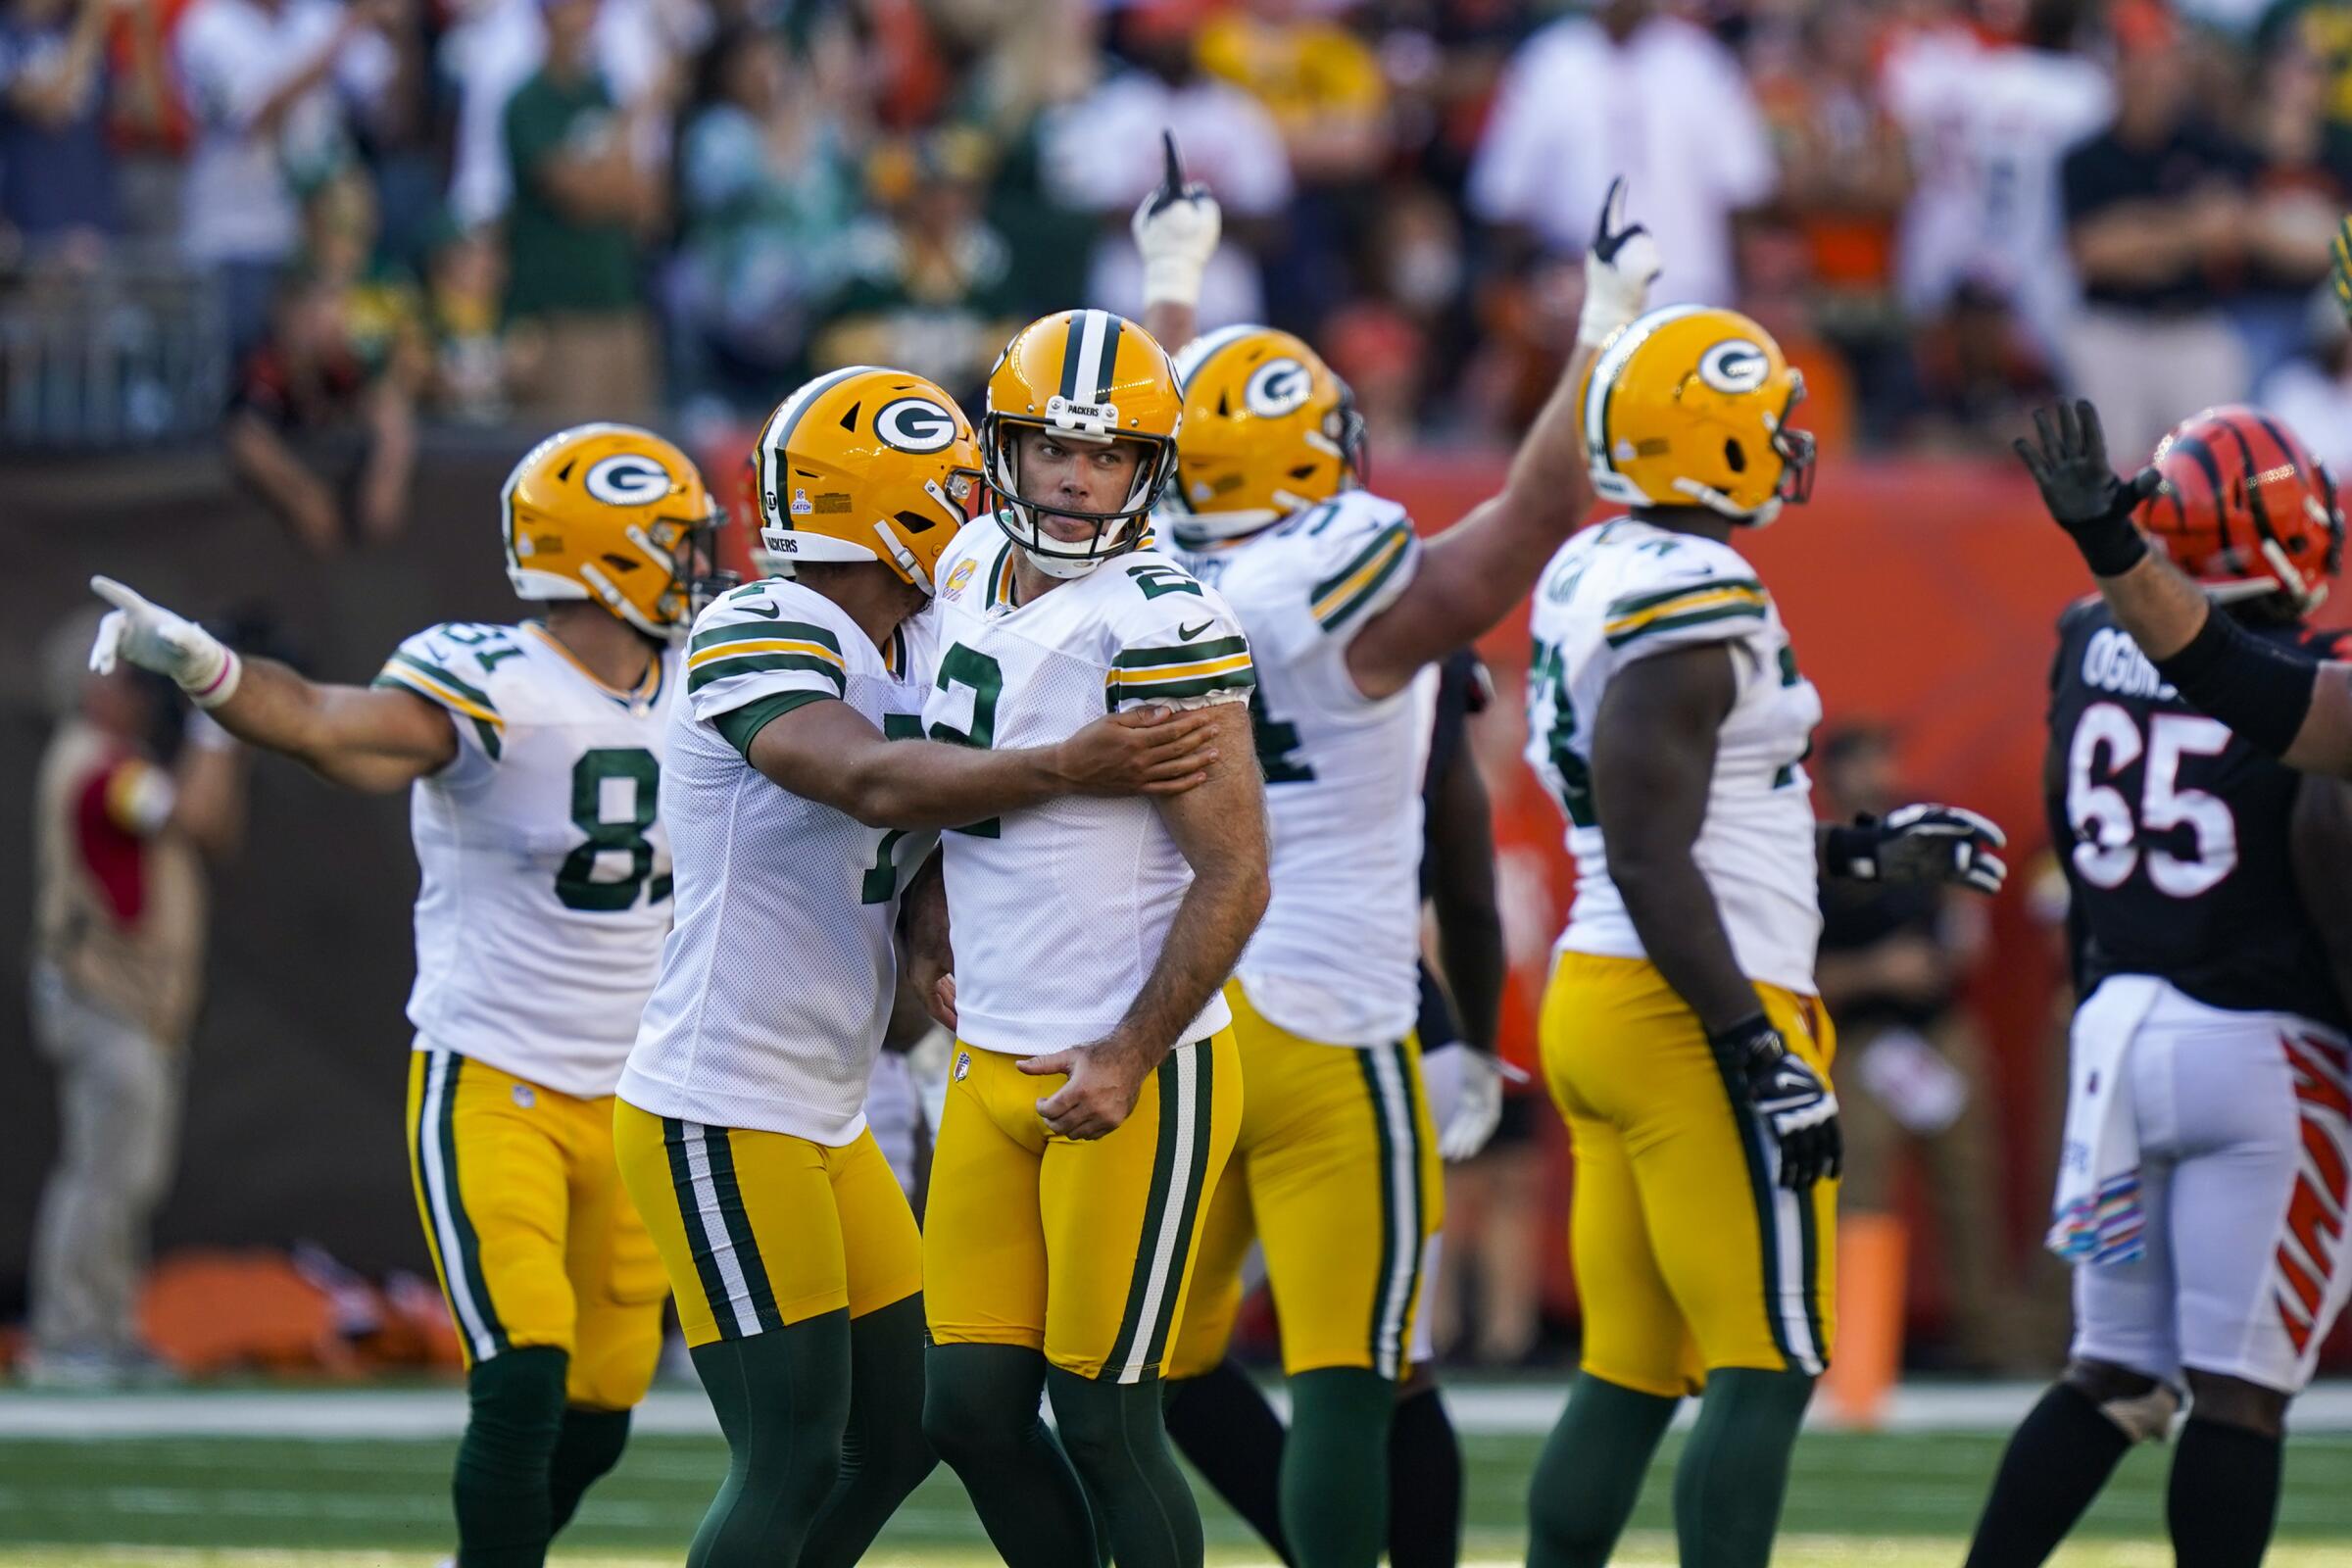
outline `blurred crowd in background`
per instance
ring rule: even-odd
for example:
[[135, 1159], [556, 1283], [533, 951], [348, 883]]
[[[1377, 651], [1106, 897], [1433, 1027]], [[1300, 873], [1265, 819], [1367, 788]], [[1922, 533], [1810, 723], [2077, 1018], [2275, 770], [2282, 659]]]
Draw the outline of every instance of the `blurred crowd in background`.
[[[2180, 409], [2259, 393], [2339, 464], [2351, 458], [2352, 364], [2339, 315], [2313, 307], [2335, 219], [2352, 201], [2352, 0], [1607, 0], [1591, 10], [1515, 0], [0, 0], [0, 436], [84, 445], [155, 437], [221, 419], [239, 469], [314, 546], [397, 527], [417, 420], [495, 422], [663, 415], [690, 437], [760, 414], [804, 374], [845, 362], [887, 361], [973, 390], [1011, 326], [1073, 303], [1140, 307], [1126, 215], [1158, 176], [1162, 126], [1224, 202], [1228, 240], [1204, 294], [1203, 324], [1257, 318], [1306, 333], [1355, 386], [1379, 440], [1474, 441], [1506, 435], [1539, 403], [1572, 337], [1584, 230], [1615, 172], [1666, 249], [1660, 297], [1735, 303], [1768, 322], [1808, 374], [1810, 422], [1829, 448], [1984, 449], [2006, 439], [2021, 406], [2064, 386], [2097, 399], [2121, 447], [2146, 448]], [[341, 485], [305, 470], [284, 438], [323, 427], [362, 432], [370, 460]]]

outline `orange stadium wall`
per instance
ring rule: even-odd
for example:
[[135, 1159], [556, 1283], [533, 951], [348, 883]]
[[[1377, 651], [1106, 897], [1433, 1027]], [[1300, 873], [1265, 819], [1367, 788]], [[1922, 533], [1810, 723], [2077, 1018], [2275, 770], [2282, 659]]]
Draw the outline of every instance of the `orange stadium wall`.
[[[197, 1037], [181, 1172], [158, 1227], [158, 1244], [278, 1244], [311, 1237], [364, 1270], [427, 1267], [413, 1220], [401, 1112], [410, 1034], [399, 1013], [411, 971], [408, 904], [416, 886], [402, 801], [335, 793], [288, 762], [265, 760], [253, 769], [254, 812], [244, 857], [218, 878], [212, 990]], [[530, 432], [429, 437], [408, 536], [326, 564], [305, 560], [207, 454], [156, 454], [64, 463], [0, 454], [0, 525], [13, 561], [0, 594], [0, 953], [24, 954], [28, 910], [29, 793], [44, 729], [37, 653], [50, 626], [85, 600], [87, 574], [105, 569], [192, 613], [255, 605], [274, 612], [321, 678], [364, 681], [404, 634], [439, 619], [512, 616], [496, 542], [497, 486]], [[1920, 791], [1984, 808], [2009, 826], [2022, 867], [2043, 844], [2037, 797], [2042, 693], [2055, 614], [2085, 583], [2063, 538], [2037, 516], [2030, 488], [2005, 464], [1834, 464], [1810, 506], [1743, 542], [1785, 611], [1803, 668], [1820, 686], [1832, 718], [1871, 716], [1897, 726], [1907, 774]], [[2056, 960], [2016, 886], [1993, 905], [1991, 949], [1968, 992], [1996, 1052], [2009, 1234], [2022, 1260], [2037, 1236], [2057, 1092], [2048, 1024]], [[1517, 1050], [1526, 1052], [1543, 958], [1568, 885], [1556, 815], [1514, 758], [1525, 627], [1513, 623], [1489, 640], [1504, 699], [1478, 740], [1500, 809], [1508, 914], [1520, 963], [1512, 1011]], [[21, 1303], [26, 1230], [55, 1132], [49, 1078], [25, 1036], [23, 963], [0, 962], [0, 1317]], [[1499, 479], [1498, 458], [1388, 456], [1374, 475], [1431, 529], [1442, 528]], [[740, 447], [707, 465], [722, 495], [734, 492]], [[1939, 1292], [1931, 1276], [1913, 1293], [1915, 1309], [1932, 1319]], [[1565, 1269], [1554, 1267], [1554, 1304], [1566, 1307]]]

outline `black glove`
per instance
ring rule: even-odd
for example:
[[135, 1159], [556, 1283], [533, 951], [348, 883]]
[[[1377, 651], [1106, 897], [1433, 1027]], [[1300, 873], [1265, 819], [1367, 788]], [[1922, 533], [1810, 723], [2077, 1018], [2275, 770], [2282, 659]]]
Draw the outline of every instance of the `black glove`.
[[2005, 833], [1991, 820], [1965, 808], [1924, 803], [1904, 806], [1882, 819], [1863, 814], [1850, 825], [1830, 828], [1825, 858], [1833, 874], [1901, 885], [1936, 881], [1962, 885], [1989, 895], [2000, 892], [2008, 867], [1995, 852], [2005, 846]]
[[2147, 542], [2132, 520], [2132, 513], [2163, 483], [2155, 467], [2144, 467], [2128, 481], [2119, 477], [2110, 465], [2097, 413], [2087, 400], [2034, 413], [2037, 442], [2020, 438], [2013, 446], [2034, 479], [2052, 517], [2070, 533], [2095, 576], [2120, 576], [2147, 553]]
[[1709, 1037], [1710, 1045], [1779, 1147], [1781, 1186], [1801, 1192], [1817, 1180], [1837, 1177], [1842, 1165], [1842, 1138], [1836, 1096], [1827, 1083], [1800, 1057], [1789, 1052], [1779, 1032], [1762, 1013]]

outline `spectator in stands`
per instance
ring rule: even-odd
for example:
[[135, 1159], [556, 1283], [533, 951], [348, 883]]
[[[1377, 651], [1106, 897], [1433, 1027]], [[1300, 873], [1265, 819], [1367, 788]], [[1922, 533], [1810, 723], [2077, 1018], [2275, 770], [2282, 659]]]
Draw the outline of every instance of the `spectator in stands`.
[[2316, 292], [2306, 305], [2306, 342], [2302, 352], [2278, 368], [2259, 387], [2260, 405], [2302, 437], [2315, 457], [2328, 466], [2331, 474], [2352, 476], [2352, 333], [2331, 292]]
[[120, 221], [112, 159], [104, 137], [105, 86], [103, 48], [107, 29], [121, 0], [17, 0], [0, 10], [0, 223], [38, 250], [65, 248], [93, 257]]
[[[1984, 947], [1983, 916], [1937, 887], [1883, 887], [1863, 881], [1825, 881], [1818, 982], [1840, 1038], [1838, 1082], [1847, 1131], [1841, 1230], [1857, 1216], [1898, 1216], [1899, 1166], [1906, 1155], [1919, 1160], [1950, 1296], [1958, 1360], [1982, 1371], [2007, 1364], [2015, 1351], [2003, 1337], [2000, 1309], [2007, 1305], [1995, 1142], [1983, 1041], [1957, 997], [1960, 980]], [[1824, 820], [1844, 820], [1857, 813], [1881, 814], [1908, 797], [1897, 788], [1892, 735], [1873, 725], [1831, 729], [1817, 749]], [[1899, 1317], [1902, 1269], [1898, 1253], [1891, 1277], [1876, 1283], [1895, 1296], [1886, 1306]]]
[[989, 154], [985, 139], [969, 128], [954, 128], [881, 143], [871, 161], [867, 177], [880, 213], [862, 220], [849, 238], [849, 277], [824, 316], [813, 342], [813, 369], [866, 363], [898, 367], [938, 381], [968, 407], [981, 407], [987, 373], [1021, 319], [1008, 246], [979, 212]]
[[1532, 36], [1510, 63], [1471, 172], [1467, 193], [1473, 213], [1563, 257], [1580, 256], [1611, 178], [1623, 173], [1629, 184], [1629, 213], [1653, 232], [1665, 257], [1665, 270], [1650, 293], [1655, 305], [1696, 300], [1725, 306], [1738, 302], [1733, 230], [1735, 219], [1773, 195], [1777, 176], [1762, 118], [1737, 59], [1705, 30], [1650, 0], [1609, 0], [1591, 16], [1573, 14]]
[[[1141, 317], [1143, 272], [1126, 224], [1135, 205], [1161, 178], [1160, 131], [1171, 128], [1180, 139], [1190, 175], [1210, 185], [1223, 208], [1225, 244], [1210, 262], [1198, 311], [1201, 329], [1264, 318], [1263, 282], [1253, 257], [1264, 255], [1278, 218], [1287, 213], [1294, 187], [1280, 128], [1262, 106], [1242, 89], [1200, 72], [1192, 42], [1206, 7], [1199, 0], [1145, 0], [1119, 14], [1119, 47], [1137, 65], [1108, 76], [1083, 98], [1049, 111], [1038, 127], [1045, 186], [1052, 198], [1064, 208], [1096, 214], [1102, 225], [1086, 291], [1090, 303]], [[1079, 47], [1056, 39], [1033, 47]]]
[[30, 1272], [30, 1345], [24, 1371], [35, 1386], [97, 1388], [152, 1378], [162, 1372], [139, 1333], [137, 1309], [149, 1220], [173, 1175], [188, 1041], [200, 1002], [208, 924], [205, 862], [232, 853], [242, 833], [245, 790], [235, 743], [206, 716], [183, 712], [175, 691], [124, 666], [101, 676], [85, 668], [98, 616], [77, 614], [52, 632], [44, 653], [57, 723], [35, 784], [32, 1037], [57, 1073], [58, 1149], [35, 1217]]
[[1024, 318], [1034, 318], [1085, 298], [1102, 216], [1092, 203], [1064, 190], [1057, 172], [1071, 150], [1051, 139], [1068, 126], [1064, 110], [1093, 96], [1112, 67], [1100, 45], [1101, 21], [1092, 0], [1033, 0], [999, 17], [994, 32], [969, 77], [957, 119], [983, 130], [1000, 150], [990, 189], [987, 215], [1012, 251], [1012, 272]]
[[671, 90], [659, 84], [621, 110], [593, 59], [594, 29], [601, 0], [544, 0], [547, 61], [507, 103], [504, 129], [514, 195], [507, 218], [509, 329], [529, 343], [533, 362], [516, 393], [519, 410], [551, 423], [595, 417], [630, 419], [649, 416], [659, 388], [653, 328], [640, 295], [647, 239], [667, 211], [666, 180], [640, 156], [647, 121], [665, 118]]
[[2253, 211], [2246, 193], [2252, 158], [2203, 117], [2190, 93], [2190, 62], [2178, 21], [2153, 0], [2123, 0], [2110, 12], [2117, 47], [2117, 111], [2112, 124], [2066, 155], [2062, 176], [2068, 241], [2083, 282], [2084, 301], [2068, 333], [2067, 366], [2076, 387], [2100, 408], [2109, 449], [2124, 464], [2139, 462], [2183, 411], [2241, 399], [2249, 384], [2248, 355], [2224, 307], [2244, 274]]
[[847, 237], [862, 196], [843, 115], [778, 31], [740, 25], [721, 30], [707, 52], [679, 149], [680, 250], [670, 287], [680, 358], [704, 371], [693, 379], [749, 412], [765, 413], [780, 388], [802, 380], [810, 318], [827, 305], [851, 264]]
[[1928, 321], [2001, 308], [2031, 335], [2034, 360], [2055, 364], [2079, 296], [2075, 270], [2066, 243], [2058, 169], [2069, 147], [2097, 131], [2113, 113], [2113, 89], [2102, 67], [2076, 51], [2084, 0], [2030, 0], [2021, 34], [2012, 42], [1984, 27], [1935, 26], [1895, 39], [1885, 68], [1886, 108], [1908, 134], [1916, 186], [1900, 226], [1897, 267], [1901, 300], [1914, 319]]
[[176, 67], [197, 130], [184, 192], [182, 245], [188, 258], [217, 270], [220, 277], [232, 353], [242, 356], [265, 332], [278, 274], [300, 242], [298, 191], [335, 172], [350, 159], [349, 115], [376, 102], [397, 70], [397, 56], [384, 34], [402, 24], [408, 0], [194, 0], [172, 38]]
[[[278, 515], [301, 544], [318, 556], [335, 555], [353, 532], [371, 542], [390, 538], [404, 528], [416, 458], [415, 399], [431, 374], [432, 359], [421, 318], [422, 305], [412, 279], [372, 265], [375, 217], [366, 181], [349, 174], [325, 186], [307, 207], [307, 253], [281, 285], [270, 335], [246, 360], [223, 436], [232, 468]], [[319, 468], [344, 462], [355, 440], [361, 449], [349, 484], [330, 482]]]
[[428, 404], [439, 418], [486, 425], [504, 420], [509, 410], [507, 351], [501, 325], [505, 282], [504, 252], [493, 232], [484, 228], [466, 229], [446, 220], [428, 246], [425, 279], [426, 325], [431, 338], [433, 361]]

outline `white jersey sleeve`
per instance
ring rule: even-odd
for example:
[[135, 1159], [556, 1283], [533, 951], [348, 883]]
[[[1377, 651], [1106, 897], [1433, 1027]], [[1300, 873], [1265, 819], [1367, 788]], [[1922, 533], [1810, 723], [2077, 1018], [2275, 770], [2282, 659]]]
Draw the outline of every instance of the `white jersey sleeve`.
[[812, 607], [810, 594], [784, 578], [767, 578], [734, 589], [706, 608], [691, 629], [686, 656], [688, 711], [691, 719], [711, 725], [740, 753], [747, 753], [753, 737], [763, 724], [808, 702], [846, 697], [849, 667], [841, 632]]
[[449, 712], [459, 741], [459, 755], [435, 778], [444, 787], [463, 788], [485, 777], [505, 754], [507, 720], [490, 690], [498, 665], [519, 655], [513, 627], [494, 624], [451, 622], [426, 628], [402, 641], [371, 682], [371, 686], [407, 691]]
[[1247, 628], [1260, 664], [1283, 669], [1288, 693], [1323, 709], [1368, 706], [1347, 667], [1347, 653], [1358, 633], [1402, 594], [1419, 565], [1422, 547], [1404, 508], [1382, 498], [1355, 490], [1300, 514], [1234, 551], [1203, 556], [1196, 564], [1225, 594]]
[[1108, 596], [1097, 627], [1105, 665], [1105, 700], [1108, 710], [1121, 711], [1152, 705], [1191, 708], [1229, 702], [1248, 702], [1254, 679], [1251, 651], [1239, 619], [1225, 600], [1173, 561], [1152, 554], [1147, 560], [1124, 564], [1124, 573], [1139, 591]]

